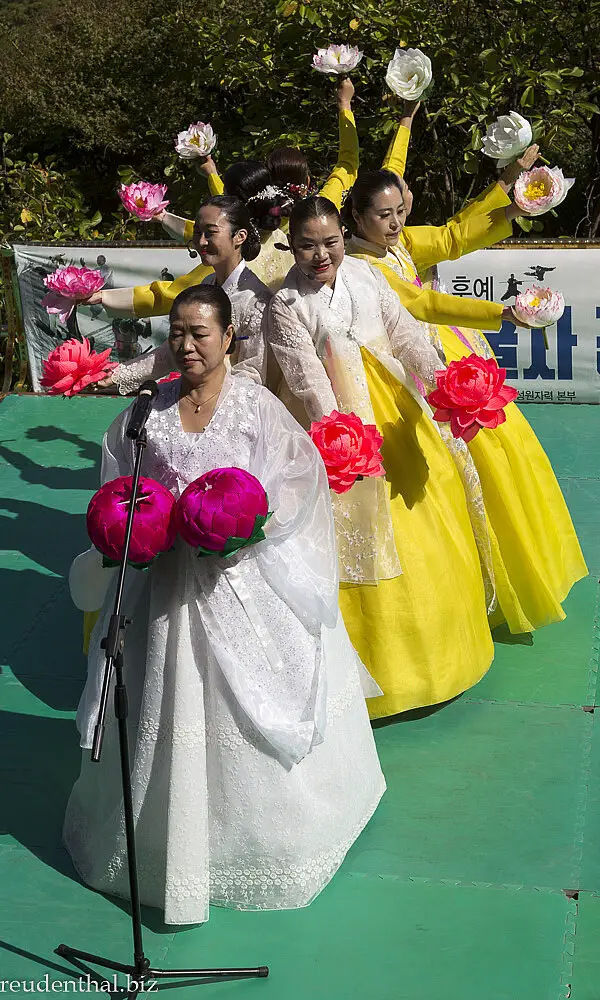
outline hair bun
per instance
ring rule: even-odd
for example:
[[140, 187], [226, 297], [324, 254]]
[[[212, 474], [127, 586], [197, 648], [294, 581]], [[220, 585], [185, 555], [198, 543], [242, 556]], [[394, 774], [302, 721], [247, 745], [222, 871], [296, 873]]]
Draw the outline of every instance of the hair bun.
[[255, 259], [259, 256], [261, 248], [261, 241], [260, 234], [252, 218], [248, 227], [248, 235], [241, 247], [242, 256], [244, 260], [251, 261]]
[[290, 215], [293, 207], [293, 198], [281, 188], [277, 186], [269, 184], [247, 200], [246, 204], [252, 219], [260, 230], [273, 231], [280, 227], [282, 218]]

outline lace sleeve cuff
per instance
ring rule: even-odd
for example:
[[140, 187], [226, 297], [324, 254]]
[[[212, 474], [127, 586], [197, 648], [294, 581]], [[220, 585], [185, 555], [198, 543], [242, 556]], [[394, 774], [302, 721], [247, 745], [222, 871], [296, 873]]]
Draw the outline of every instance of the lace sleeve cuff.
[[156, 379], [166, 376], [173, 368], [173, 357], [167, 340], [160, 347], [129, 362], [120, 364], [111, 374], [111, 379], [118, 387], [120, 395], [126, 395], [137, 390], [143, 382], [149, 379]]

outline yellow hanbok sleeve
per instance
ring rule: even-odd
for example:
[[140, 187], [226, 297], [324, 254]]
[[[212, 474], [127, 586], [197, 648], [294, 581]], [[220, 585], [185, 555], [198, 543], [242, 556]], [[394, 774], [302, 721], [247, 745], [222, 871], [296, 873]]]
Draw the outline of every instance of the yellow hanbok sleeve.
[[451, 219], [442, 227], [424, 226], [404, 227], [401, 234], [401, 239], [411, 256], [416, 268], [420, 271], [446, 260], [455, 260], [466, 254], [504, 240], [512, 234], [512, 223], [507, 220], [504, 207], [480, 214], [468, 214], [466, 219]]
[[427, 323], [486, 330], [499, 330], [501, 326], [503, 308], [501, 304], [484, 300], [465, 298], [423, 288], [401, 279], [397, 278], [386, 269], [384, 273], [389, 283], [397, 293], [401, 302], [414, 318]]
[[225, 190], [223, 181], [218, 172], [208, 174], [208, 185], [211, 196], [216, 196], [223, 195]]
[[148, 317], [168, 314], [175, 298], [182, 290], [190, 286], [200, 284], [209, 274], [213, 273], [211, 268], [204, 265], [198, 265], [194, 270], [172, 281], [156, 281], [144, 286], [136, 286], [133, 290], [133, 303], [135, 315], [139, 317]]
[[405, 126], [399, 125], [393, 138], [390, 144], [382, 165], [383, 169], [389, 170], [397, 174], [398, 176], [403, 177], [406, 169], [407, 156], [411, 133], [410, 129]]
[[414, 318], [420, 321], [434, 325], [457, 326], [474, 329], [491, 330], [499, 330], [502, 323], [503, 306], [499, 303], [472, 298], [464, 298], [422, 287], [402, 277], [380, 257], [354, 252], [354, 247], [350, 245], [351, 256], [364, 260], [381, 271], [390, 286], [397, 295], [401, 303]]
[[344, 193], [350, 190], [354, 184], [358, 175], [359, 159], [359, 150], [358, 135], [353, 112], [347, 108], [339, 111], [339, 149], [337, 162], [320, 192], [321, 196], [330, 200], [340, 210], [342, 205]]
[[473, 215], [490, 213], [494, 210], [507, 207], [511, 204], [511, 199], [508, 195], [498, 183], [494, 182], [453, 216], [453, 221], [463, 221]]

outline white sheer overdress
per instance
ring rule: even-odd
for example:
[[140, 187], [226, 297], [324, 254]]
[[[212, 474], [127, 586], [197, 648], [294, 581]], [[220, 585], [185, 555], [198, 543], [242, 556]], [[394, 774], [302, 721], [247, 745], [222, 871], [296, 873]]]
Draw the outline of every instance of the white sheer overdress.
[[[203, 472], [216, 467], [237, 466], [256, 474], [267, 490], [273, 516], [266, 526], [267, 540], [227, 560], [200, 558], [180, 540], [147, 571], [129, 571], [123, 610], [134, 619], [125, 639], [125, 676], [128, 689], [133, 791], [142, 903], [163, 909], [166, 924], [196, 923], [207, 919], [209, 902], [240, 908], [291, 908], [307, 905], [325, 886], [373, 812], [385, 788], [363, 698], [381, 693], [360, 663], [338, 613], [334, 530], [325, 470], [309, 438], [269, 392], [248, 379], [228, 375], [215, 414], [203, 435], [183, 432], [179, 418], [177, 381], [163, 384], [149, 422], [143, 473], [169, 487], [177, 495]], [[64, 827], [65, 842], [84, 881], [102, 891], [127, 898], [128, 889], [116, 722], [109, 711], [101, 763], [92, 765], [86, 752], [69, 802]], [[106, 631], [114, 597], [114, 573], [90, 647], [87, 681], [77, 714], [82, 747], [90, 747], [97, 712], [104, 657], [99, 644]], [[103, 481], [131, 472], [133, 456], [125, 431], [127, 412], [110, 427], [103, 446]]]

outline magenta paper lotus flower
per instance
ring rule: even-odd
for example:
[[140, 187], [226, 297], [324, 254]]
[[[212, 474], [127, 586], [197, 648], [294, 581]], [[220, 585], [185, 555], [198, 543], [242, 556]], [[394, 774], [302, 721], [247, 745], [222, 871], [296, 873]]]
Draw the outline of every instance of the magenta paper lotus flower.
[[562, 294], [549, 288], [535, 285], [516, 296], [515, 304], [512, 308], [515, 315], [519, 320], [530, 327], [539, 328], [544, 328], [557, 322], [563, 314], [565, 307], [565, 302]]
[[149, 221], [162, 212], [169, 204], [169, 200], [163, 200], [167, 190], [167, 185], [161, 184], [154, 184], [144, 181], [127, 185], [122, 184], [118, 192], [122, 202], [127, 211], [143, 221]]
[[474, 354], [450, 363], [447, 369], [435, 373], [437, 388], [428, 394], [428, 401], [434, 409], [433, 418], [439, 422], [449, 422], [453, 436], [470, 442], [482, 427], [495, 428], [506, 421], [504, 407], [518, 396], [517, 390], [505, 384], [506, 369], [500, 368], [494, 358], [486, 359]]
[[557, 167], [540, 166], [521, 173], [515, 184], [514, 193], [514, 199], [519, 208], [531, 216], [544, 214], [562, 203], [565, 199], [568, 192], [575, 182], [575, 178], [565, 178], [561, 169]]
[[176, 142], [175, 147], [179, 156], [184, 159], [193, 159], [201, 157], [207, 157], [216, 146], [216, 137], [211, 125], [208, 123], [198, 122], [189, 126], [188, 129], [179, 133]]
[[40, 384], [48, 390], [49, 394], [72, 396], [80, 392], [88, 386], [107, 377], [117, 364], [108, 360], [111, 352], [110, 348], [100, 353], [93, 352], [88, 340], [84, 338], [82, 342], [74, 339], [67, 340], [56, 347], [42, 364], [43, 374]]
[[[172, 548], [176, 537], [175, 510], [175, 499], [171, 492], [154, 479], [140, 477], [129, 556], [130, 563], [138, 567], [149, 565], [159, 554]], [[119, 562], [123, 552], [126, 526], [132, 493], [132, 476], [124, 476], [104, 484], [93, 496], [88, 506], [86, 522], [89, 536], [93, 544], [104, 557], [106, 564], [114, 564]]]
[[263, 528], [269, 517], [267, 494], [258, 479], [245, 470], [233, 467], [216, 469], [206, 473], [189, 485], [181, 496], [177, 504], [176, 518], [177, 528], [182, 538], [202, 556], [209, 555], [229, 556], [246, 546], [265, 539]]
[[59, 314], [60, 322], [64, 325], [78, 302], [82, 302], [95, 292], [100, 290], [104, 284], [104, 278], [98, 270], [70, 265], [66, 267], [60, 268], [53, 273], [44, 277], [44, 283], [49, 291], [41, 301], [49, 314]]
[[330, 488], [338, 494], [346, 493], [354, 484], [358, 478], [369, 477], [376, 477], [385, 475], [380, 449], [383, 439], [375, 425], [367, 425], [354, 413], [345, 414], [334, 410], [330, 415], [317, 422], [311, 423], [309, 434], [320, 453], [326, 469]]
[[321, 73], [338, 75], [347, 74], [358, 66], [363, 57], [363, 52], [356, 47], [344, 44], [340, 45], [333, 44], [326, 48], [319, 49], [313, 57], [312, 65], [314, 69]]

